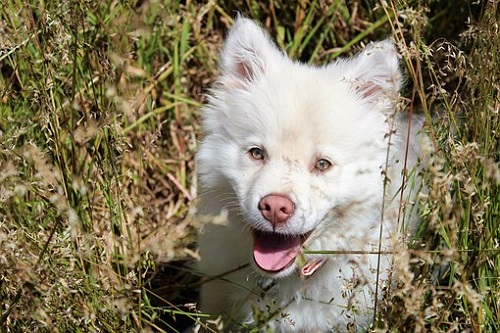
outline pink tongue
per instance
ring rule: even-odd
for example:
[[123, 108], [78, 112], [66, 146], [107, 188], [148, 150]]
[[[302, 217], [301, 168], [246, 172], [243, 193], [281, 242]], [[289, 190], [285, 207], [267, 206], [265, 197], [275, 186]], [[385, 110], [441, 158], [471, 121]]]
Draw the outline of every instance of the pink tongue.
[[280, 271], [289, 265], [293, 261], [294, 261], [300, 249], [301, 243], [301, 236], [283, 235], [277, 233], [263, 232], [256, 232], [254, 239], [254, 260], [259, 267], [265, 271], [276, 272]]

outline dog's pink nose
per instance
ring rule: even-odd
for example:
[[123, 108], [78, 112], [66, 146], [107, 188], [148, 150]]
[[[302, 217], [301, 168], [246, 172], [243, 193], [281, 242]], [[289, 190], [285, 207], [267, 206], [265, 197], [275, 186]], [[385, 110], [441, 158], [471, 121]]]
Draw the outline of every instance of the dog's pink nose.
[[281, 195], [270, 194], [262, 198], [259, 203], [258, 207], [262, 214], [265, 219], [271, 222], [274, 227], [275, 227], [279, 224], [285, 223], [294, 213], [295, 206], [291, 199], [285, 196]]

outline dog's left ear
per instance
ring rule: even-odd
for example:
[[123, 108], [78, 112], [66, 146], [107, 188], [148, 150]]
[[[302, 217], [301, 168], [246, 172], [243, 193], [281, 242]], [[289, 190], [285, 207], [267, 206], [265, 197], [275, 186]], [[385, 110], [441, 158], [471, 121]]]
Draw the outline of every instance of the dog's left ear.
[[348, 66], [344, 67], [345, 71], [344, 73], [346, 78], [363, 97], [369, 100], [378, 100], [381, 98], [395, 101], [402, 83], [402, 75], [399, 66], [399, 56], [391, 39], [387, 40], [370, 44], [358, 55], [354, 59], [350, 60]]

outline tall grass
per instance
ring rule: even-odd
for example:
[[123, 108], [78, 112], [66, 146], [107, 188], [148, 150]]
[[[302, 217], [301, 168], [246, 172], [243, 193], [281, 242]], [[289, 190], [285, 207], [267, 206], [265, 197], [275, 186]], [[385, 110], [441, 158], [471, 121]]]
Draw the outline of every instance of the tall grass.
[[196, 196], [193, 159], [199, 137], [199, 109], [205, 91], [217, 71], [217, 56], [223, 35], [237, 11], [264, 23], [285, 51], [304, 62], [322, 64], [358, 50], [360, 43], [393, 35], [403, 55], [407, 79], [404, 95], [408, 109], [425, 113], [433, 154], [422, 176], [428, 190], [420, 197], [423, 222], [411, 251], [406, 254], [413, 267], [399, 266], [401, 285], [385, 302], [377, 326], [380, 331], [452, 331], [499, 332], [500, 227], [499, 114], [498, 2], [396, 1], [383, 2], [357, 1], [262, 2], [232, 0], [203, 3], [162, 1], [114, 2], [8, 0], [0, 5], [0, 332], [53, 331], [91, 332], [177, 331], [205, 316], [195, 311], [197, 277], [192, 274], [190, 263], [197, 259], [194, 245], [198, 223], [189, 214]]

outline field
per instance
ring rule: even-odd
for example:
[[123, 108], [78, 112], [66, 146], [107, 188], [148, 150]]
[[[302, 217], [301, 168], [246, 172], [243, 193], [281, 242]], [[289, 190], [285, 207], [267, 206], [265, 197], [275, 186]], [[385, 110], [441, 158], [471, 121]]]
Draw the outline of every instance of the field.
[[413, 266], [398, 267], [401, 286], [382, 304], [374, 330], [382, 332], [500, 332], [500, 116], [500, 37], [498, 1], [394, 0], [385, 1], [351, 0], [256, 1], [252, 0], [198, 1], [141, 0], [137, 1], [33, 0], [5, 0], [0, 5], [0, 332], [177, 332], [207, 316], [196, 309], [196, 291], [203, 279], [195, 274], [197, 220], [192, 217], [196, 200], [196, 179], [193, 158], [200, 139], [200, 105], [217, 72], [218, 53], [225, 33], [238, 12], [261, 22], [290, 57], [319, 66], [339, 57], [355, 54], [363, 43], [392, 36], [401, 52], [406, 81], [401, 100], [403, 112], [424, 112], [433, 153], [421, 175], [427, 190], [419, 196], [422, 225], [405, 255]]

